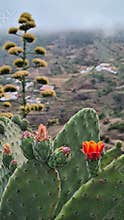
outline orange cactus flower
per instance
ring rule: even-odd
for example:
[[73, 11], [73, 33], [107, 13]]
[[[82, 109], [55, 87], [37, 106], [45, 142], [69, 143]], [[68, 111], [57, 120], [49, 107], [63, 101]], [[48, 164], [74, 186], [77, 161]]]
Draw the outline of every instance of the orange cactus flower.
[[36, 133], [36, 140], [39, 141], [44, 141], [49, 139], [48, 136], [48, 132], [46, 126], [45, 126], [42, 124], [40, 124], [38, 128], [38, 131]]
[[101, 141], [100, 140], [97, 144], [96, 142], [91, 140], [92, 141], [87, 141], [82, 143], [82, 147], [81, 151], [85, 154], [87, 159], [96, 160], [100, 158], [101, 157], [101, 153], [102, 153], [104, 147], [104, 143]]
[[11, 152], [10, 145], [7, 143], [3, 145], [3, 153], [7, 155], [11, 154]]

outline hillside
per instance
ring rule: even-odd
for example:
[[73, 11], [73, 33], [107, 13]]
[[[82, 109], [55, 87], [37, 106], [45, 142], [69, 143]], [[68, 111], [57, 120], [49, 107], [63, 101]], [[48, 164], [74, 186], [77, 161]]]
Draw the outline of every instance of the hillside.
[[[123, 140], [124, 122], [124, 78], [123, 74], [124, 68], [123, 59], [124, 49], [123, 32], [119, 33], [115, 36], [105, 36], [98, 32], [82, 33], [83, 32], [73, 33], [62, 33], [44, 36], [37, 35], [37, 42], [38, 44], [46, 47], [47, 51], [46, 59], [49, 64], [48, 68], [39, 70], [30, 69], [31, 75], [28, 83], [33, 82], [34, 84], [27, 89], [27, 96], [46, 104], [43, 112], [39, 113], [35, 113], [31, 112], [28, 116], [29, 122], [35, 127], [40, 123], [44, 123], [48, 125], [51, 136], [55, 136], [57, 132], [70, 117], [73, 114], [83, 107], [91, 107], [95, 108], [100, 117], [101, 127], [104, 135], [100, 134], [109, 147], [111, 142], [113, 144], [118, 139]], [[49, 84], [54, 86], [57, 96], [48, 98], [43, 98], [39, 92], [40, 85], [34, 85], [35, 76], [41, 76], [46, 75], [49, 79]], [[5, 109], [2, 101], [0, 104], [1, 111], [10, 111], [18, 113], [19, 103], [17, 99], [16, 101], [12, 101], [12, 107]], [[1, 65], [5, 62], [6, 64], [12, 62], [6, 54], [1, 49], [0, 53], [1, 59]], [[17, 83], [8, 76], [6, 78], [0, 77], [0, 84], [4, 85], [8, 83]], [[97, 68], [101, 64], [106, 66], [105, 62], [111, 67], [102, 68], [99, 72]], [[1, 45], [5, 39], [6, 38], [2, 38]], [[34, 91], [34, 87], [35, 86], [35, 93]]]

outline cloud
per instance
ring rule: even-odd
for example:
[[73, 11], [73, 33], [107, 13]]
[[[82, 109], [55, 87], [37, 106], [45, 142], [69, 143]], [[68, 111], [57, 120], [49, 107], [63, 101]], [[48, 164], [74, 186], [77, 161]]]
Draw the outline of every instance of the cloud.
[[101, 0], [103, 1], [97, 0], [67, 0], [20, 0], [5, 0], [1, 2], [0, 17], [0, 27], [5, 28], [11, 25], [15, 25], [18, 17], [21, 12], [26, 11], [31, 13], [35, 19], [38, 25], [39, 29], [48, 30], [62, 30], [75, 29], [96, 28], [101, 28], [101, 27], [105, 28], [120, 27], [124, 25], [124, 15], [123, 11], [124, 5], [124, 0]]

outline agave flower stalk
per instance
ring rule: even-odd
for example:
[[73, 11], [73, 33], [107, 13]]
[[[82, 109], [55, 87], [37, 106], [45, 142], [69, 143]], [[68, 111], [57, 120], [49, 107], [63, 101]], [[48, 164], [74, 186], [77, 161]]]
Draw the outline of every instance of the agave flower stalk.
[[[13, 63], [16, 68], [17, 69], [11, 69], [11, 67], [7, 65], [0, 67], [0, 75], [13, 73], [12, 76], [12, 77], [17, 79], [20, 80], [21, 84], [21, 104], [23, 107], [24, 108], [20, 108], [22, 112], [22, 117], [25, 118], [29, 112], [26, 108], [27, 104], [26, 95], [26, 79], [29, 74], [28, 73], [30, 72], [26, 71], [26, 70], [31, 67], [47, 67], [47, 61], [46, 63], [43, 59], [37, 58], [33, 59], [33, 61], [29, 63], [27, 57], [28, 57], [27, 48], [27, 44], [32, 43], [35, 41], [35, 37], [32, 33], [28, 32], [31, 29], [36, 27], [35, 22], [31, 14], [25, 12], [21, 14], [18, 21], [19, 26], [17, 27], [11, 27], [8, 32], [9, 34], [13, 34], [20, 38], [22, 41], [22, 47], [21, 47], [17, 45], [13, 42], [9, 41], [4, 44], [3, 49], [5, 49], [8, 53], [9, 54], [17, 57], [14, 61]], [[41, 55], [45, 55], [46, 51], [44, 48], [40, 47], [35, 47], [37, 48], [33, 49], [33, 52], [36, 56], [36, 54]], [[19, 71], [18, 68], [21, 68]], [[18, 31], [20, 31], [19, 33], [18, 35]]]
[[[26, 91], [25, 90], [26, 86], [26, 82], [24, 74], [21, 81], [22, 85], [22, 97], [24, 109], [23, 113], [23, 117], [27, 117], [26, 116], [25, 108], [27, 103], [26, 102]], [[26, 41], [23, 37], [23, 61], [24, 63], [25, 64], [26, 59]], [[25, 67], [25, 65], [24, 64], [24, 67]], [[26, 68], [24, 68], [22, 68], [24, 69]], [[26, 31], [25, 32], [26, 34]]]

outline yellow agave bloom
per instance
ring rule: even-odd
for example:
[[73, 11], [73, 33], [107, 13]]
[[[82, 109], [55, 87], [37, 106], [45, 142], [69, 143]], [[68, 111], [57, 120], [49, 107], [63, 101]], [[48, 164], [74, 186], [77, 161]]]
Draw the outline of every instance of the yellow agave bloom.
[[3, 93], [4, 91], [3, 86], [0, 86], [0, 93]]
[[21, 47], [15, 46], [16, 47], [11, 47], [8, 51], [9, 54], [13, 55], [17, 55], [17, 56], [24, 51], [23, 50]]
[[33, 34], [29, 33], [25, 33], [24, 35], [23, 33], [23, 38], [29, 43], [31, 43], [35, 41], [35, 36]]
[[47, 67], [48, 66], [47, 62], [39, 58], [35, 58], [31, 61], [35, 64], [36, 67]]
[[11, 76], [16, 79], [20, 79], [20, 80], [24, 77], [29, 75], [29, 72], [25, 70], [21, 70], [16, 72]]
[[44, 109], [44, 104], [31, 104], [31, 110], [38, 111], [40, 111]]
[[27, 22], [27, 18], [23, 17], [20, 17], [18, 21], [18, 23], [22, 24]]
[[45, 55], [46, 53], [46, 49], [42, 47], [38, 46], [34, 49], [35, 53], [42, 55]]
[[29, 62], [26, 58], [25, 62], [22, 58], [19, 58], [15, 59], [13, 63], [16, 67], [20, 68], [26, 66], [30, 65], [29, 64]]
[[3, 49], [6, 50], [8, 50], [13, 47], [18, 46], [13, 42], [9, 41], [7, 42], [3, 45]]
[[[27, 21], [32, 21], [33, 18], [32, 18], [32, 15], [30, 13], [27, 12], [24, 12], [20, 15], [20, 18], [19, 18], [19, 23], [23, 23]], [[24, 18], [25, 20], [23, 20]], [[20, 21], [21, 21], [21, 22]], [[23, 21], [23, 22], [22, 22]]]
[[37, 27], [36, 26], [34, 19], [33, 19], [31, 14], [27, 12], [25, 12], [21, 14], [19, 20], [18, 19], [19, 24], [21, 24], [19, 27], [20, 30], [25, 31], [29, 30], [31, 28]]
[[42, 96], [45, 97], [51, 97], [49, 96], [54, 97], [56, 96], [56, 92], [54, 90], [50, 89], [42, 91], [41, 92]]
[[4, 92], [0, 93], [0, 98], [4, 97], [6, 95], [3, 93]]
[[9, 34], [16, 34], [18, 30], [18, 28], [16, 27], [10, 27], [8, 31]]
[[3, 75], [1, 74], [5, 75], [3, 74], [9, 74], [13, 71], [12, 70], [11, 66], [7, 65], [4, 65], [0, 67], [0, 74]]
[[10, 112], [5, 112], [7, 113], [3, 112], [0, 112], [0, 117], [3, 117], [12, 118], [13, 116], [14, 115]]
[[39, 83], [44, 84], [48, 84], [49, 82], [48, 78], [44, 76], [38, 76], [37, 78], [36, 76], [36, 81]]
[[19, 28], [21, 31], [26, 31], [32, 28], [36, 27], [35, 21], [33, 20], [31, 21], [27, 21], [27, 22], [20, 25]]
[[13, 92], [17, 91], [17, 86], [12, 84], [6, 84], [5, 86], [4, 84], [3, 90], [4, 88], [4, 92], [10, 92], [8, 91]]
[[9, 102], [4, 102], [3, 105], [5, 107], [11, 107], [11, 103]]
[[39, 104], [35, 103], [33, 104], [27, 104], [24, 109], [24, 106], [20, 106], [21, 111], [22, 110], [25, 110], [26, 112], [37, 111], [42, 111], [44, 109], [45, 105], [43, 104], [37, 103]]

